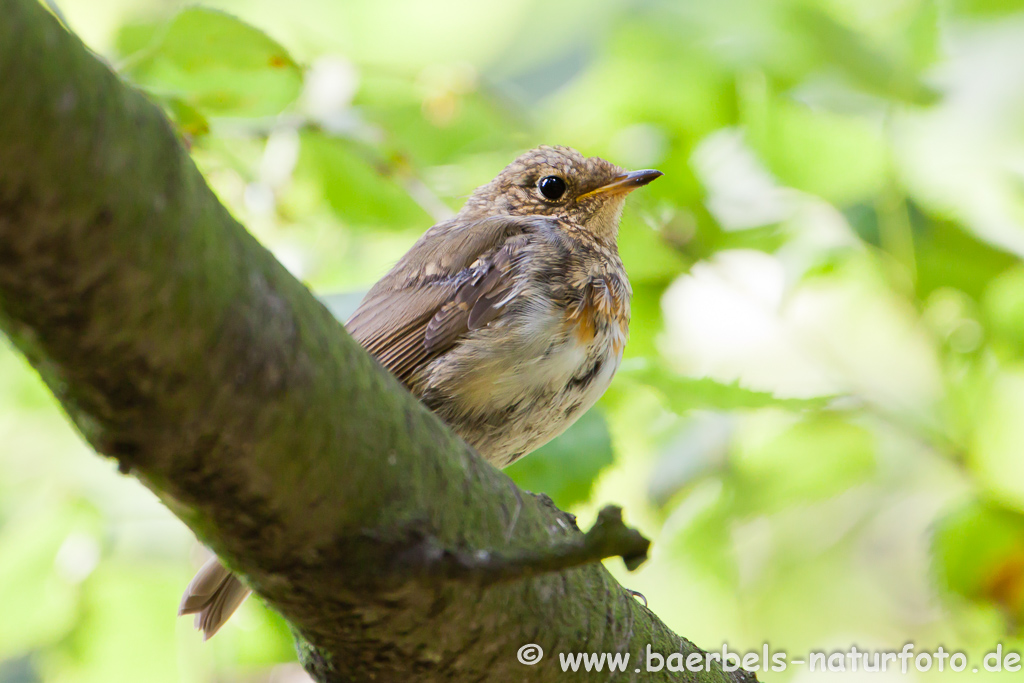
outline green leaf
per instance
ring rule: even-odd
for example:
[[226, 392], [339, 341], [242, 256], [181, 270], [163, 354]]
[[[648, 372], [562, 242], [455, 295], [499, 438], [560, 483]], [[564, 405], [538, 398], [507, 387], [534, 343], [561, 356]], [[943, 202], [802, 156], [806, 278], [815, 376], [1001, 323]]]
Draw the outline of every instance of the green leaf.
[[983, 295], [982, 306], [986, 323], [993, 333], [994, 345], [1007, 351], [1007, 355], [1019, 357], [1024, 355], [1024, 266], [1017, 265], [992, 280]]
[[924, 83], [912, 67], [880, 47], [869, 43], [861, 34], [834, 19], [828, 14], [818, 8], [800, 5], [793, 10], [794, 27], [802, 34], [801, 38], [815, 47], [820, 59], [839, 68], [846, 77], [865, 91], [885, 98], [921, 105], [933, 104], [938, 98], [938, 93]]
[[353, 142], [315, 132], [303, 132], [301, 140], [301, 153], [295, 176], [320, 186], [325, 199], [335, 213], [351, 227], [367, 227], [397, 230], [415, 228], [423, 231], [435, 221], [413, 200], [393, 174], [398, 169], [375, 166], [368, 155], [361, 154]]
[[[506, 106], [498, 101], [490, 101], [469, 82], [446, 93], [443, 88], [431, 96], [409, 79], [386, 76], [377, 73], [367, 73], [353, 102], [367, 121], [387, 131], [388, 137], [384, 146], [394, 151], [399, 151], [420, 165], [450, 164], [465, 164], [467, 155], [502, 151], [496, 170], [512, 159], [509, 155], [517, 146], [509, 144], [509, 132], [515, 125]], [[444, 109], [444, 114], [437, 113], [437, 109]]]
[[56, 400], [36, 371], [31, 367], [26, 359], [15, 351], [6, 337], [0, 334], [0, 377], [4, 377], [3, 384], [4, 391], [0, 393], [0, 412], [10, 415], [20, 412], [24, 415], [30, 412], [54, 411], [56, 404]]
[[950, 593], [977, 602], [992, 604], [1017, 620], [1024, 615], [1024, 515], [987, 501], [972, 501], [937, 521], [932, 541], [932, 559], [936, 577], [940, 586]]
[[619, 250], [631, 281], [635, 283], [654, 282], [667, 282], [682, 272], [688, 264], [687, 260], [680, 255], [657, 230], [637, 219], [631, 210], [624, 215], [618, 238]]
[[914, 242], [917, 265], [919, 295], [922, 299], [939, 287], [955, 287], [977, 300], [993, 279], [1018, 262], [1016, 257], [991, 245], [954, 223], [924, 216], [911, 204], [911, 217], [914, 222]]
[[728, 587], [730, 594], [735, 594], [738, 577], [737, 558], [732, 545], [732, 534], [737, 514], [735, 493], [733, 488], [719, 478], [713, 477], [698, 483], [673, 513], [673, 517], [683, 521], [673, 535], [665, 538], [663, 542], [674, 562], [683, 567], [689, 567], [700, 579], [712, 581], [714, 585]]
[[633, 282], [631, 277], [633, 292], [631, 307], [630, 337], [625, 348], [625, 359], [657, 357], [657, 337], [663, 327], [661, 300], [667, 285], [665, 283]]
[[204, 115], [181, 98], [173, 97], [166, 100], [172, 119], [180, 132], [190, 138], [196, 138], [208, 134], [210, 129], [208, 121]]
[[520, 487], [534, 492], [547, 494], [560, 508], [567, 508], [589, 499], [594, 481], [602, 469], [612, 463], [614, 458], [610, 434], [604, 418], [599, 410], [593, 409], [586, 413], [563, 434], [528, 456], [504, 470]]
[[[918, 299], [924, 300], [936, 290], [951, 287], [963, 292], [976, 300], [980, 299], [983, 292], [996, 277], [1020, 261], [1016, 257], [980, 239], [964, 227], [954, 222], [927, 214], [914, 202], [907, 200], [905, 204], [906, 218], [913, 240], [913, 250], [916, 267], [916, 286]], [[875, 246], [883, 246], [878, 204], [861, 203], [846, 207], [844, 215], [862, 240]]]
[[954, 0], [952, 6], [958, 14], [982, 16], [992, 18], [1024, 12], [1024, 0]]
[[[126, 58], [130, 62], [140, 58], [144, 50], [148, 48], [155, 48], [163, 30], [167, 28], [168, 22], [148, 21], [136, 21], [126, 23], [120, 27], [115, 37], [115, 49], [122, 59]], [[122, 70], [127, 64], [121, 64]]]
[[259, 600], [254, 600], [248, 607], [249, 622], [243, 638], [238, 638], [237, 649], [235, 656], [238, 664], [251, 667], [266, 666], [293, 661], [295, 648], [292, 634], [287, 623], [283, 617], [269, 609]]
[[669, 502], [677, 493], [724, 467], [735, 436], [737, 420], [729, 414], [712, 411], [701, 411], [689, 417], [680, 419], [678, 428], [674, 430], [666, 440], [659, 458], [651, 472], [648, 487], [649, 498], [657, 505], [662, 506]]
[[[150, 42], [127, 60], [123, 70], [132, 80], [158, 97], [179, 101], [201, 112], [222, 116], [255, 117], [277, 114], [294, 101], [300, 92], [302, 84], [302, 71], [284, 48], [264, 33], [225, 13], [203, 8], [190, 8], [182, 11], [164, 28], [152, 31]], [[136, 47], [146, 39], [147, 31], [137, 25], [118, 41], [124, 48]]]
[[73, 508], [48, 501], [48, 506], [37, 506], [35, 513], [18, 515], [7, 521], [0, 532], [0, 604], [7, 618], [0, 620], [0, 661], [57, 641], [71, 630], [75, 620], [78, 600], [78, 587], [55, 573], [55, 559], [62, 544], [74, 528], [76, 520]]
[[172, 683], [182, 680], [200, 680], [190, 662], [183, 662], [175, 648], [167, 645], [176, 642], [176, 629], [189, 629], [187, 622], [174, 618], [173, 609], [181, 590], [182, 572], [156, 563], [140, 564], [121, 560], [101, 563], [84, 584], [80, 619], [74, 631], [47, 662], [47, 670], [52, 678], [67, 683], [98, 683], [106, 681], [146, 681], [150, 683]]
[[985, 486], [989, 496], [1024, 513], [1024, 458], [1021, 458], [1020, 446], [1024, 441], [1024, 422], [1020, 419], [1024, 411], [1024, 368], [1018, 367], [1008, 369], [996, 376], [990, 384], [990, 392], [980, 400], [979, 418], [973, 424], [974, 439], [969, 452], [967, 462], [978, 483]]
[[940, 43], [940, 10], [938, 1], [926, 0], [921, 2], [910, 18], [905, 28], [905, 35], [913, 67], [919, 69], [927, 68], [936, 62], [942, 55], [942, 49]]
[[871, 432], [834, 414], [817, 413], [778, 432], [773, 431], [761, 438], [749, 438], [735, 449], [730, 460], [736, 477], [738, 499], [752, 512], [772, 511], [829, 498], [869, 478], [875, 470], [875, 438]]
[[678, 413], [696, 409], [735, 410], [774, 407], [798, 410], [823, 408], [834, 397], [794, 398], [781, 398], [771, 393], [749, 389], [741, 386], [738, 382], [723, 383], [708, 377], [698, 378], [682, 376], [657, 365], [648, 365], [642, 368], [620, 370], [620, 377], [646, 385], [660, 392], [670, 409]]
[[857, 116], [810, 108], [777, 93], [762, 102], [763, 110], [753, 110], [747, 122], [750, 127], [749, 143], [768, 168], [783, 184], [818, 196], [841, 205], [862, 200], [878, 193], [884, 180], [888, 152], [883, 138], [876, 125]]

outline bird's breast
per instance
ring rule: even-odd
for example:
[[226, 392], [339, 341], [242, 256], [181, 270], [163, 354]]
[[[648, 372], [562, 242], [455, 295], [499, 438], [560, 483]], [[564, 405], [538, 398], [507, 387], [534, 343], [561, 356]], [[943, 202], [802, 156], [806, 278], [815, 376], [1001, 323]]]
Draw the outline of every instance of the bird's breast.
[[457, 432], [491, 461], [503, 466], [554, 438], [591, 407], [606, 390], [621, 361], [628, 332], [629, 312], [628, 290], [621, 294], [614, 286], [594, 278], [569, 299], [554, 297], [548, 292], [522, 291], [513, 310], [487, 327], [477, 331], [436, 364], [424, 394], [427, 401]]

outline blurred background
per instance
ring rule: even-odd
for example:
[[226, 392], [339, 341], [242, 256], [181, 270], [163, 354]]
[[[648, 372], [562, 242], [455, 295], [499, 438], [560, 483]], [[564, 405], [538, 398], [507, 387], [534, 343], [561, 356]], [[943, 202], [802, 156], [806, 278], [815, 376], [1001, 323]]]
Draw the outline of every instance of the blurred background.
[[[620, 235], [621, 252], [635, 290], [631, 336], [623, 367], [604, 399], [567, 434], [507, 471], [525, 488], [549, 494], [588, 527], [602, 504], [615, 503], [654, 541], [652, 559], [633, 575], [611, 560], [609, 567], [675, 630], [707, 649], [760, 650], [763, 642], [796, 658], [811, 650], [933, 648], [965, 651], [974, 667], [997, 644], [1020, 651], [1024, 596], [1024, 25], [1024, 2], [1009, 0], [454, 1], [219, 0], [182, 10], [183, 3], [152, 0], [59, 0], [59, 12], [85, 43], [165, 108], [217, 194], [263, 243], [342, 317], [428, 226], [457, 210], [467, 195], [523, 150], [542, 143], [569, 145], [630, 168], [658, 167], [666, 177], [631, 197]], [[137, 483], [83, 445], [35, 374], [6, 344], [0, 344], [0, 682], [303, 682], [284, 623], [254, 599], [208, 644], [175, 614], [181, 592], [205, 554], [190, 532]], [[946, 675], [929, 673], [846, 673], [842, 679], [932, 680]], [[793, 667], [761, 680], [802, 681], [826, 677]]]

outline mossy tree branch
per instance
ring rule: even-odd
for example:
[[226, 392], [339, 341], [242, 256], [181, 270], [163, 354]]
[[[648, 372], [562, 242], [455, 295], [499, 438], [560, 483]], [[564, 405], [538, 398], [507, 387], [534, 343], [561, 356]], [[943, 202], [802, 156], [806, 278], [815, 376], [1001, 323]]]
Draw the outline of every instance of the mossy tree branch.
[[[620, 532], [598, 534], [590, 545], [568, 517], [540, 498], [523, 494], [502, 474], [476, 456], [362, 350], [320, 303], [236, 222], [214, 197], [159, 109], [114, 74], [34, 0], [0, 0], [0, 326], [39, 371], [85, 439], [147, 485], [295, 628], [302, 662], [317, 680], [554, 680], [563, 677], [553, 654], [534, 667], [516, 660], [519, 645], [537, 642], [549, 652], [630, 652], [638, 662], [647, 644], [662, 653], [698, 651], [629, 595], [595, 559], [613, 553], [637, 554], [637, 541], [594, 549]], [[451, 575], [421, 570], [424, 539], [444, 557], [473, 557], [481, 549], [507, 559], [493, 566], [463, 561]], [[715, 672], [651, 675], [644, 680], [728, 681], [746, 676]], [[493, 572], [501, 580], [467, 580]]]

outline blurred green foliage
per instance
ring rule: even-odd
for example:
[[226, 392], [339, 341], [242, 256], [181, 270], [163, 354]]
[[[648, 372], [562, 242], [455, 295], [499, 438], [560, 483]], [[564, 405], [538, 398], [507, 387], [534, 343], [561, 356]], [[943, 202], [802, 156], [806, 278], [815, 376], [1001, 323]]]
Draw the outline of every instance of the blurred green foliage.
[[[626, 361], [605, 399], [564, 435], [508, 471], [519, 484], [573, 510], [586, 528], [602, 504], [614, 502], [655, 541], [653, 559], [635, 575], [608, 564], [674, 628], [706, 648], [812, 650], [946, 646], [978, 658], [997, 644], [1020, 650], [1024, 590], [1024, 145], [1024, 3], [1006, 0], [740, 0], [668, 2], [506, 0], [501, 3], [218, 0], [186, 9], [176, 0], [62, 0], [69, 26], [165, 108], [218, 195], [281, 260], [342, 316], [430, 224], [447, 216], [519, 152], [540, 143], [567, 144], [633, 168], [656, 167], [666, 176], [630, 199], [619, 244], [636, 293]], [[87, 452], [27, 365], [5, 346], [0, 355], [0, 681], [299, 681], [285, 624], [253, 600], [207, 645], [174, 613], [181, 591], [202, 556], [188, 532], [140, 486]], [[770, 680], [799, 678], [795, 668]]]
[[278, 114], [296, 99], [302, 87], [302, 70], [283, 47], [261, 32], [222, 12], [195, 7], [182, 10], [169, 22], [129, 25], [120, 33], [117, 48], [129, 56], [121, 66], [122, 72], [141, 87], [170, 103], [184, 102], [194, 115], [254, 117]]

